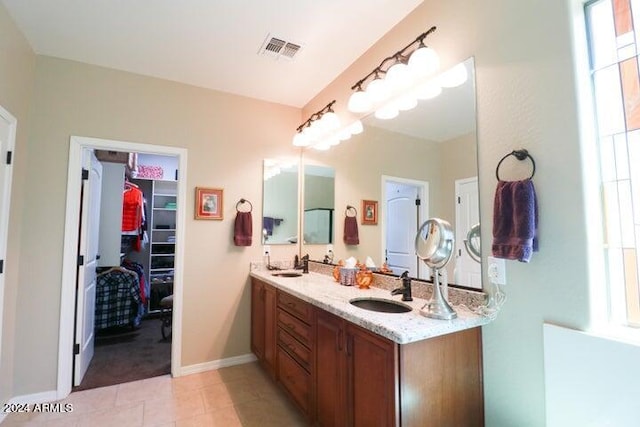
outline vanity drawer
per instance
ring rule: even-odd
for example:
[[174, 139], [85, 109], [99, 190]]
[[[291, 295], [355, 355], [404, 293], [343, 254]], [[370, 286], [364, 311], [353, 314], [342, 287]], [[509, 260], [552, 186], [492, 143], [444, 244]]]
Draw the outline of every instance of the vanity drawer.
[[305, 414], [310, 417], [311, 397], [311, 375], [306, 371], [287, 354], [282, 348], [278, 348], [278, 377], [281, 383], [296, 403]]
[[305, 345], [310, 348], [312, 335], [310, 326], [304, 323], [284, 310], [280, 309], [279, 308], [277, 316], [277, 322], [278, 326], [293, 336]]
[[306, 323], [310, 324], [312, 319], [312, 314], [313, 310], [311, 305], [299, 299], [288, 294], [282, 292], [278, 292], [278, 306], [282, 307], [282, 308]]
[[278, 344], [308, 371], [310, 371], [311, 361], [312, 358], [311, 351], [299, 342], [282, 328], [278, 328]]

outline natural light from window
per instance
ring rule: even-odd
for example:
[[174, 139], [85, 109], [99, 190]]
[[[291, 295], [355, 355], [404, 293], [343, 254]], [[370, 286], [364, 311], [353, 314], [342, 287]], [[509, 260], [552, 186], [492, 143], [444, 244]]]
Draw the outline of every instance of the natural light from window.
[[[585, 5], [587, 31], [589, 38], [590, 58], [597, 118], [602, 199], [604, 224], [604, 256], [609, 287], [609, 312], [612, 323], [640, 327], [639, 257], [640, 239], [640, 88], [638, 48], [640, 44], [640, 0], [595, 0]], [[639, 31], [633, 31], [637, 24]]]

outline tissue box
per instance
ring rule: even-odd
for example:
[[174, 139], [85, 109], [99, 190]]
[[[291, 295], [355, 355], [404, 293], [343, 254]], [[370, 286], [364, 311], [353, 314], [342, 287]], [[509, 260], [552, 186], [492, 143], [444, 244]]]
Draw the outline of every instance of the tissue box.
[[357, 268], [353, 268], [341, 267], [340, 270], [340, 284], [344, 286], [354, 286], [356, 283], [356, 275], [358, 270]]

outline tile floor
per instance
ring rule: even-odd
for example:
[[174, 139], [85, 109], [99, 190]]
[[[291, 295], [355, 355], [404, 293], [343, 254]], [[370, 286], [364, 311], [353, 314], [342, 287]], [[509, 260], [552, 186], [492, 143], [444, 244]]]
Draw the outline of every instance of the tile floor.
[[73, 403], [73, 413], [34, 413], [10, 414], [0, 425], [2, 427], [27, 426], [89, 426], [93, 427], [106, 426], [111, 427], [146, 426], [171, 427], [222, 426], [226, 427], [245, 426], [275, 427], [306, 426], [305, 420], [280, 389], [255, 362], [177, 378], [164, 376], [73, 393], [59, 403]]

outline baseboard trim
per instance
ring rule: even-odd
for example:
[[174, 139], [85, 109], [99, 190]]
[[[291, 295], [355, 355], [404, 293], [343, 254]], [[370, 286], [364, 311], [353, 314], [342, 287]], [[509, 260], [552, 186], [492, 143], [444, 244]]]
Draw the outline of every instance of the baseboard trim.
[[257, 360], [256, 356], [252, 353], [208, 362], [181, 367], [179, 371], [179, 376], [194, 374], [241, 364], [249, 363]]

